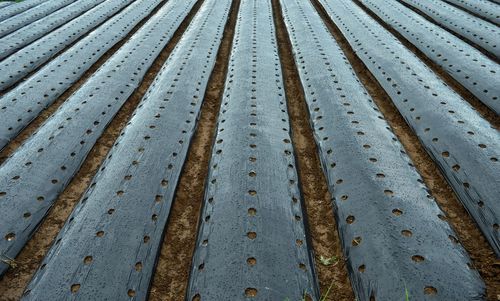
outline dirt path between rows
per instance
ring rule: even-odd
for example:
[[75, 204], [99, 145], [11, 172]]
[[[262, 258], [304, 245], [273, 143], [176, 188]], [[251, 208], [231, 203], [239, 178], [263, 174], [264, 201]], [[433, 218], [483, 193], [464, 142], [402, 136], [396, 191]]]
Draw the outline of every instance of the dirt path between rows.
[[240, 0], [234, 0], [230, 9], [229, 18], [225, 26], [222, 41], [217, 56], [215, 65], [209, 80], [196, 130], [185, 162], [174, 198], [164, 239], [158, 260], [149, 297], [150, 301], [169, 300], [184, 300], [186, 293], [193, 254], [195, 248], [200, 211], [204, 198], [205, 185], [208, 173], [213, 141], [227, 72], [229, 59]]
[[[325, 300], [344, 301], [351, 301], [355, 299], [345, 263], [334, 215], [331, 198], [326, 179], [321, 166], [317, 148], [309, 121], [309, 115], [299, 75], [294, 60], [290, 40], [282, 17], [279, 0], [273, 0], [274, 19], [276, 26], [279, 50], [286, 91], [288, 110], [292, 132], [292, 138], [297, 160], [300, 183], [304, 199], [310, 236], [315, 255], [315, 265], [322, 295], [327, 296]], [[335, 258], [331, 264], [323, 264], [320, 257], [328, 258]], [[326, 294], [331, 286], [330, 293]]]

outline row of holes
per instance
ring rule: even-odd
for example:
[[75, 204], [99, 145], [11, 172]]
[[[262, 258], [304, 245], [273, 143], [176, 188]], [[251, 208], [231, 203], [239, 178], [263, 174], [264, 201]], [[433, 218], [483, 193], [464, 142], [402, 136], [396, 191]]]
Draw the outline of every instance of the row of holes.
[[[181, 75], [187, 63], [193, 55], [193, 51], [197, 48], [199, 53], [202, 48], [198, 48], [197, 45], [204, 28], [207, 26], [209, 18], [211, 14], [209, 13], [198, 32], [189, 48], [173, 81], [177, 81]], [[211, 59], [215, 55], [213, 51], [216, 42], [222, 34], [220, 23], [217, 29], [216, 37], [213, 40], [209, 50], [206, 62], [200, 75], [200, 80], [206, 81], [206, 73]], [[166, 68], [167, 64], [165, 64], [153, 83], [148, 90], [139, 107], [141, 109], [148, 98], [154, 90]], [[189, 111], [190, 119], [186, 120], [186, 129], [182, 130], [182, 135], [185, 136], [193, 132], [194, 122], [196, 117], [193, 111]], [[199, 96], [201, 89], [202, 82], [198, 81], [195, 88], [196, 92], [190, 106], [199, 106]], [[133, 115], [131, 120], [123, 131], [114, 146], [117, 147], [127, 131], [127, 128], [132, 125], [137, 112], [136, 110]], [[162, 115], [158, 112], [152, 116], [154, 123], [148, 126], [149, 130], [154, 130], [157, 126], [153, 124], [160, 122]], [[81, 203], [82, 205], [87, 201], [88, 197], [92, 192], [96, 184], [94, 181], [90, 187]], [[81, 288], [81, 283], [75, 283], [70, 286], [70, 292], [75, 293]], [[103, 172], [107, 163], [112, 157], [115, 150], [113, 148], [99, 172]], [[93, 263], [93, 258], [90, 254], [83, 258], [83, 263], [86, 265]], [[140, 272], [144, 265], [139, 261], [134, 266], [135, 271]], [[150, 142], [152, 138], [153, 134], [147, 134], [143, 136], [143, 141]], [[165, 190], [168, 185], [168, 181], [164, 178], [160, 183], [161, 187]], [[134, 297], [137, 292], [133, 289], [128, 289], [127, 294], [130, 297]], [[163, 195], [156, 195], [155, 199], [155, 203], [160, 203], [163, 199]], [[164, 93], [166, 96], [172, 94], [176, 85], [171, 85], [170, 90]], [[122, 197], [126, 194], [124, 190], [119, 190], [115, 192], [118, 197]], [[108, 215], [113, 215], [117, 209], [111, 208], [106, 211]], [[124, 180], [128, 181], [132, 180], [132, 174], [124, 175]], [[146, 235], [143, 239], [143, 243], [149, 243], [150, 237]], [[153, 222], [156, 222], [158, 215], [154, 213], [151, 218]], [[145, 147], [138, 147], [138, 152], [141, 153], [145, 151]], [[99, 231], [96, 235], [101, 238], [104, 234], [104, 231]], [[135, 166], [139, 164], [139, 160], [134, 160], [131, 165]], [[159, 100], [163, 102], [169, 102], [169, 97]], [[172, 152], [172, 158], [177, 158], [177, 152]], [[169, 164], [166, 168], [170, 170], [173, 169], [173, 165]], [[183, 140], [179, 140], [179, 148], [182, 148]], [[159, 107], [160, 110], [165, 109], [165, 106], [161, 105]], [[72, 216], [69, 220], [70, 224], [73, 220]], [[176, 55], [173, 52], [170, 58]], [[60, 241], [60, 238], [56, 243], [57, 245]], [[165, 119], [169, 116], [163, 116]]]
[[[307, 25], [310, 32], [309, 35], [312, 36], [319, 51], [322, 56], [326, 56], [322, 52], [324, 47], [320, 44], [320, 40], [314, 30], [312, 25], [309, 21], [303, 9], [300, 9], [302, 17]], [[300, 61], [299, 66], [305, 63], [304, 58], [301, 54], [300, 46], [296, 46]], [[362, 238], [358, 236], [351, 241], [352, 246], [358, 246], [361, 242]], [[403, 214], [403, 210], [396, 208], [391, 211], [395, 216], [399, 216]], [[355, 222], [355, 218], [353, 215], [349, 215], [346, 219], [347, 224], [351, 224]], [[384, 194], [389, 197], [393, 197], [394, 193], [391, 189], [385, 189]], [[417, 262], [423, 261], [423, 256], [419, 255], [415, 255], [411, 257]], [[404, 230], [400, 233], [407, 237], [411, 237], [412, 233], [410, 230]], [[385, 129], [390, 131], [393, 140], [395, 143], [396, 139], [389, 127], [385, 123]], [[385, 173], [377, 173], [376, 178], [385, 178]], [[343, 195], [339, 198], [343, 201], [348, 201], [348, 195]], [[336, 76], [331, 68], [327, 66], [327, 70], [331, 73], [334, 79]], [[319, 114], [320, 110], [319, 106], [312, 109], [317, 114]], [[295, 41], [297, 38], [294, 32], [294, 28], [292, 24], [292, 35]], [[337, 186], [343, 183], [343, 179], [338, 179], [336, 182]], [[372, 145], [364, 144], [363, 149], [370, 149]], [[364, 136], [366, 132], [358, 131], [356, 135]], [[373, 163], [377, 162], [377, 158], [369, 158], [369, 161]], [[334, 152], [329, 148], [326, 153], [330, 155]], [[365, 265], [363, 265], [357, 270], [364, 271], [365, 269]], [[371, 108], [375, 111], [379, 111], [375, 106], [371, 105]], [[319, 126], [318, 130], [320, 131], [324, 130], [324, 127]], [[399, 149], [404, 156], [406, 154], [403, 149]], [[379, 120], [383, 120], [383, 116], [378, 115]], [[343, 103], [344, 106], [350, 106], [350, 103]], [[359, 122], [354, 120], [354, 124], [358, 126]], [[342, 91], [342, 88], [338, 86], [337, 91]], [[368, 99], [369, 104], [374, 102], [370, 99]], [[346, 61], [346, 57], [342, 55], [342, 59]], [[355, 76], [354, 80], [361, 84]], [[422, 184], [423, 182], [419, 177], [418, 181]], [[352, 68], [348, 66], [347, 67], [352, 73]], [[368, 95], [364, 90], [363, 94], [366, 96]], [[332, 163], [331, 168], [335, 167], [334, 163]], [[412, 167], [414, 166], [410, 163], [407, 163]], [[339, 82], [335, 80], [334, 83], [336, 84]], [[325, 33], [327, 28], [323, 28]], [[316, 93], [311, 92], [311, 96]], [[342, 99], [346, 95], [341, 95]], [[310, 80], [306, 77], [306, 81]], [[312, 85], [308, 85], [309, 89]], [[305, 64], [302, 68], [305, 69]], [[331, 64], [324, 64], [328, 66]], [[348, 112], [355, 113], [350, 111]], [[296, 45], [298, 45], [297, 41]]]
[[[80, 49], [75, 51], [76, 54], [80, 53], [91, 52], [92, 54], [88, 61], [84, 61], [80, 64], [76, 64], [77, 68], [72, 70], [73, 79], [66, 77], [64, 82], [60, 77], [65, 76], [65, 72], [61, 73], [61, 70], [55, 70], [62, 67], [61, 62], [55, 68], [43, 73], [37, 73], [34, 79], [17, 88], [1, 99], [0, 103], [8, 103], [8, 99], [18, 105], [12, 106], [2, 105], [0, 113], [5, 113], [6, 120], [17, 118], [17, 125], [11, 125], [6, 129], [11, 133], [5, 133], [4, 136], [12, 137], [32, 119], [40, 112], [40, 110], [49, 104], [57, 97], [70, 85], [94, 62], [98, 59], [97, 53], [101, 52], [101, 46], [97, 45], [98, 49], [92, 50], [84, 49], [90, 45], [95, 45], [94, 41], [107, 41], [105, 47], [101, 53], [110, 48], [114, 43], [108, 37], [107, 33], [113, 34], [114, 30], [106, 30], [80, 47]], [[43, 95], [44, 101], [39, 101], [36, 103], [37, 107], [29, 107], [25, 110], [26, 104], [18, 101], [27, 99], [25, 98], [35, 99], [38, 98], [31, 95], [34, 93], [39, 94], [41, 90], [46, 90], [47, 82], [60, 84], [58, 88], [52, 87]], [[76, 57], [72, 52], [67, 59], [61, 58], [63, 64], [70, 61], [85, 59]], [[112, 25], [120, 25], [119, 21], [126, 16], [121, 16], [118, 20], [114, 21]], [[132, 74], [137, 75], [143, 68], [139, 68]], [[126, 27], [122, 24], [121, 28], [124, 35]], [[113, 39], [120, 39], [119, 35], [114, 34]], [[39, 78], [33, 86], [32, 83], [37, 78]], [[127, 24], [133, 26], [133, 21]], [[87, 100], [81, 103], [86, 104]], [[18, 99], [21, 95], [23, 99]], [[18, 108], [21, 104], [23, 108]], [[121, 63], [125, 63], [125, 59]], [[0, 128], [0, 131], [5, 130]]]
[[[10, 57], [0, 63], [0, 71], [3, 71], [0, 80], [0, 87], [9, 85], [16, 81], [39, 65], [48, 60], [66, 46], [76, 39], [90, 30], [104, 20], [111, 13], [126, 5], [128, 1], [123, 2], [113, 6], [106, 2], [101, 6], [97, 7], [99, 10], [99, 14], [94, 14], [93, 10], [73, 20], [61, 29], [55, 31], [35, 42], [17, 52], [15, 56]], [[55, 70], [68, 62], [68, 59], [72, 61], [73, 74], [82, 73], [101, 55], [114, 45], [114, 41], [118, 39], [142, 17], [141, 14], [157, 3], [153, 2], [139, 12], [135, 12], [131, 10], [112, 19], [111, 23], [107, 22], [93, 33], [88, 41], [83, 44], [84, 40], [79, 43], [80, 47], [77, 49], [72, 48], [63, 55], [70, 57], [67, 59], [59, 58], [55, 61], [51, 62], [49, 66], [54, 66], [58, 60], [59, 64], [51, 69], [49, 75], [54, 74]], [[118, 26], [122, 20], [127, 20], [126, 24]], [[52, 82], [62, 84], [61, 79]], [[130, 14], [136, 14], [131, 19]], [[85, 16], [91, 13], [91, 17]], [[78, 60], [84, 62], [78, 64]], [[85, 60], [83, 56], [89, 57]], [[40, 77], [43, 74], [36, 74]], [[45, 68], [44, 72], [49, 72]], [[82, 56], [80, 59], [76, 56]], [[94, 48], [86, 50], [90, 47]], [[83, 67], [87, 64], [87, 68]]]
[[1, 22], [2, 27], [0, 29], [0, 36], [7, 34], [27, 24], [42, 18], [67, 5], [75, 1], [76, 0], [60, 0], [62, 1], [47, 2], [43, 3], [35, 8], [31, 9], [16, 16], [7, 20]]
[[12, 3], [16, 5], [10, 5], [10, 6], [6, 8], [2, 8], [2, 10], [0, 10], [0, 20], [4, 21], [11, 17], [35, 6], [46, 1], [47, 0], [33, 0], [31, 1], [25, 1], [18, 3]]
[[[309, 28], [311, 32], [306, 34], [308, 36], [312, 36], [315, 40], [318, 48], [320, 52], [324, 50], [319, 43], [319, 39], [317, 37], [314, 33], [311, 26], [306, 17], [303, 11], [301, 10], [305, 22], [301, 22], [308, 24]], [[437, 294], [437, 289], [432, 286], [427, 286], [423, 288], [425, 294]], [[300, 50], [300, 47], [297, 47], [298, 42], [295, 42], [294, 45], [299, 51], [297, 51], [297, 55], [302, 62], [298, 62], [299, 68], [301, 67], [300, 65], [304, 63], [304, 59], [301, 55]], [[421, 262], [426, 259], [420, 255], [414, 255], [410, 258], [415, 262]], [[352, 246], [358, 246], [361, 242], [362, 238], [359, 236], [354, 238], [351, 242]], [[410, 237], [414, 234], [409, 230], [403, 230], [400, 234], [406, 237]], [[398, 208], [392, 210], [392, 213], [396, 216], [403, 214], [403, 211]], [[346, 221], [349, 225], [355, 221], [355, 217], [352, 215], [350, 215], [346, 219]], [[367, 269], [365, 265], [361, 265], [357, 268], [359, 272], [363, 272]], [[394, 193], [390, 190], [385, 190], [384, 193], [389, 196], [392, 196]], [[314, 112], [318, 112], [315, 114], [320, 114], [319, 107], [312, 106]], [[450, 235], [450, 240], [455, 243], [459, 243], [457, 239]], [[348, 195], [344, 195], [340, 197], [344, 201], [348, 199]], [[361, 131], [358, 131], [358, 135], [364, 135], [365, 133]], [[344, 181], [340, 179], [335, 184], [340, 184]], [[291, 40], [297, 40], [297, 39], [294, 33], [291, 35], [295, 38]], [[385, 177], [385, 175], [381, 173], [376, 176]], [[331, 155], [331, 148], [326, 152]], [[419, 182], [423, 184], [423, 182], [419, 177]], [[312, 93], [311, 97], [314, 97], [314, 93]], [[344, 105], [349, 105], [349, 103], [344, 103]], [[290, 26], [293, 32], [293, 26]], [[316, 26], [313, 28], [317, 28], [320, 26]], [[354, 124], [358, 124], [357, 120]], [[319, 129], [321, 130], [324, 128], [320, 127]], [[328, 67], [329, 69], [328, 64], [324, 64]], [[404, 153], [403, 149], [402, 151], [403, 155]], [[310, 79], [307, 78], [306, 81]], [[315, 100], [313, 98], [313, 103]], [[342, 58], [345, 60], [345, 57]], [[308, 73], [304, 71], [306, 74]]]
[[[146, 65], [147, 62], [151, 62], [155, 58], [154, 53], [158, 53], [163, 47], [162, 47], [166, 40], [168, 40], [168, 36], [171, 35], [176, 28], [176, 24], [180, 23], [181, 19], [187, 14], [191, 7], [191, 5], [182, 6], [183, 10], [174, 18], [169, 14], [162, 16], [140, 40], [135, 43], [137, 44], [130, 46], [134, 48], [120, 61], [116, 68], [119, 69], [121, 64], [125, 65], [129, 60], [129, 55], [131, 55], [142, 45], [150, 45], [150, 36], [154, 37], [158, 35], [151, 35], [157, 32], [167, 32], [154, 40], [158, 40], [155, 46], [149, 46], [152, 51], [151, 56], [140, 51], [140, 55], [144, 57], [144, 58], [140, 64], [142, 66]], [[32, 208], [35, 212], [40, 206], [47, 208], [46, 204], [41, 204], [46, 198], [42, 195], [36, 197], [37, 203], [23, 203], [24, 207]], [[108, 109], [115, 110], [120, 106], [118, 104], [120, 99], [126, 99], [124, 89], [119, 93], [124, 96], [113, 98], [107, 106]], [[33, 163], [29, 161], [23, 166], [27, 168], [26, 172], [27, 175], [33, 175], [32, 170]], [[16, 237], [16, 232], [9, 232], [4, 236], [7, 241], [14, 241]], [[28, 209], [23, 214], [26, 224], [32, 224], [33, 222], [25, 219], [27, 219], [32, 216]], [[165, 29], [165, 24], [164, 20], [168, 18], [171, 19], [169, 28]], [[51, 183], [63, 186], [64, 184], [54, 178]], [[96, 120], [92, 123], [96, 127], [105, 122]], [[79, 114], [80, 107], [77, 108], [69, 112], [73, 114]], [[63, 122], [67, 125], [72, 121], [72, 117], [68, 117]], [[90, 134], [97, 135], [91, 129], [87, 129], [85, 134], [90, 135]], [[8, 194], [0, 188], [0, 198], [5, 196]], [[139, 72], [133, 72], [136, 77], [143, 68], [140, 67], [136, 69]], [[60, 169], [63, 171], [67, 170], [66, 165], [61, 165]], [[45, 148], [41, 147], [36, 150], [39, 153], [43, 152]], [[133, 84], [126, 84], [129, 93]], [[71, 152], [70, 157], [76, 157], [77, 153], [75, 152]], [[58, 127], [58, 131], [64, 129], [64, 125], [62, 124]], [[111, 65], [110, 60], [102, 67]], [[49, 136], [48, 141], [52, 140], [56, 136]], [[92, 98], [95, 94], [88, 94], [87, 97]], [[79, 145], [85, 144], [85, 140], [81, 140]], [[93, 88], [97, 91], [101, 89], [99, 86]], [[87, 104], [87, 99], [80, 104], [84, 105]], [[18, 175], [12, 178], [16, 179], [22, 178]], [[102, 80], [101, 84], [105, 86], [106, 82]], [[103, 111], [101, 115], [106, 115], [107, 111]], [[130, 79], [132, 82], [137, 79], [134, 77]], [[63, 156], [56, 157], [64, 160]], [[105, 167], [102, 167], [100, 171], [104, 171]], [[106, 78], [111, 78], [111, 75], [107, 75]], [[133, 166], [138, 162], [132, 162]], [[71, 175], [66, 174], [66, 178]], [[16, 187], [11, 185], [11, 189]], [[53, 157], [51, 161], [55, 162]], [[81, 201], [85, 202], [86, 198]], [[111, 70], [116, 72], [116, 69]], [[73, 220], [70, 217], [70, 222]], [[113, 113], [108, 115], [114, 115]]]
[[[383, 40], [374, 32], [372, 27], [368, 25], [362, 20], [356, 16], [359, 21], [370, 34], [372, 34], [379, 44], [384, 45], [387, 50], [393, 55], [395, 56], [395, 61], [399, 60], [402, 65], [407, 65], [406, 69], [410, 71], [412, 76], [417, 76], [417, 81], [422, 84], [425, 89], [430, 89], [430, 86], [426, 85], [423, 79], [417, 75], [397, 53], [401, 53], [401, 50], [395, 51], [390, 48], [387, 43], [387, 39]], [[386, 73], [381, 65], [380, 65], [372, 58], [371, 63], [377, 65], [377, 69], [381, 70], [382, 75], [386, 76]], [[443, 158], [449, 158], [455, 161], [455, 158], [450, 158], [450, 152], [445, 150], [440, 153]], [[363, 43], [355, 37], [354, 33], [350, 33], [353, 38], [356, 39], [357, 45], [362, 47]], [[460, 165], [454, 164], [452, 168], [453, 172], [458, 172], [460, 169]], [[484, 200], [478, 200], [477, 205], [479, 209], [484, 207]], [[364, 55], [370, 56], [366, 48], [360, 47], [359, 52], [363, 51]], [[487, 149], [487, 145], [483, 143], [478, 143], [477, 146], [481, 149]], [[490, 156], [490, 162], [498, 163], [498, 158], [494, 156]], [[493, 230], [498, 230], [499, 226], [498, 223], [492, 223], [491, 226]], [[462, 182], [463, 187], [467, 189], [471, 188], [469, 182]], [[397, 84], [392, 84], [392, 87], [396, 89], [398, 96], [403, 92], [397, 90]], [[400, 45], [394, 37], [390, 36], [389, 40], [395, 41], [397, 45]], [[472, 131], [465, 132], [470, 136], [474, 136], [476, 134]], [[424, 134], [430, 133], [430, 128], [424, 128]], [[432, 142], [436, 143], [440, 140], [436, 137], [432, 138]], [[457, 120], [457, 124], [465, 124], [464, 120]], [[421, 116], [417, 116], [413, 118], [418, 121], [421, 121]], [[447, 102], [441, 100], [440, 105], [447, 105]], [[456, 112], [452, 110], [446, 111], [452, 115]], [[428, 67], [424, 66], [429, 73], [433, 73]], [[409, 111], [414, 113], [415, 108], [411, 107]], [[438, 93], [432, 93], [432, 96], [438, 97]], [[391, 78], [387, 78], [387, 82], [391, 82]], [[408, 99], [403, 99], [404, 103], [408, 102]], [[343, 26], [346, 26], [344, 22], [341, 22]], [[350, 29], [346, 29], [347, 32], [350, 32]], [[464, 172], [463, 175], [467, 175]]]
[[[486, 49], [494, 52], [497, 47], [495, 39], [488, 38], [488, 34], [492, 34], [494, 36], [498, 35], [498, 31], [496, 30], [495, 26], [481, 20], [452, 7], [451, 6], [440, 1], [425, 1], [430, 5], [426, 5], [420, 1], [410, 0], [402, 0], [408, 4], [423, 10], [430, 16], [438, 19], [443, 26], [454, 28], [459, 34], [463, 34], [473, 41]], [[439, 4], [440, 8], [435, 7]]]
[[102, 2], [102, 0], [94, 0], [90, 1], [86, 1], [82, 2], [78, 1], [62, 9], [64, 11], [58, 11], [58, 12], [24, 27], [21, 33], [15, 32], [7, 36], [2, 39], [5, 44], [3, 46], [0, 50], [0, 55], [4, 57], [30, 42], [42, 36], [51, 30], [65, 23]]
[[[498, 68], [498, 66], [492, 63], [469, 45], [431, 23], [424, 20], [426, 19], [419, 20], [414, 13], [400, 5], [393, 7], [397, 10], [390, 13], [385, 8], [383, 9], [370, 0], [363, 1], [368, 4], [376, 13], [395, 25], [412, 37], [413, 42], [417, 42], [413, 44], [418, 47], [418, 42], [422, 45], [418, 48], [425, 53], [433, 57], [435, 61], [443, 67], [448, 68], [456, 77], [460, 73], [462, 78], [467, 82], [471, 79], [472, 75], [468, 73], [463, 73], [461, 69], [451, 69], [456, 65], [460, 66], [464, 61], [475, 67], [488, 68], [490, 73], [496, 74], [496, 71], [490, 68]], [[436, 45], [436, 39], [442, 42], [444, 51], [450, 51], [444, 55], [436, 52], [433, 45]], [[414, 32], [419, 28], [423, 28], [427, 30], [427, 35], [422, 39], [420, 34]], [[491, 95], [490, 98], [494, 101], [498, 100], [498, 95]], [[481, 70], [467, 70], [473, 74], [476, 72], [481, 72]], [[471, 81], [472, 87], [479, 84], [475, 81]], [[481, 91], [486, 94], [491, 91], [484, 89]], [[469, 50], [475, 57], [464, 51]], [[451, 61], [454, 63], [447, 63]]]
[[471, 11], [487, 18], [494, 19], [498, 22], [500, 17], [498, 5], [492, 3], [488, 1], [479, 0], [469, 1], [471, 0], [466, 1], [462, 0], [446, 0], [466, 9], [470, 9]]
[[[227, 120], [223, 116], [228, 112], [229, 104], [226, 98], [230, 97], [230, 92], [232, 88], [234, 73], [236, 66], [234, 57], [242, 38], [248, 39], [241, 31], [241, 25], [244, 20], [239, 13], [235, 34], [225, 92], [225, 98], [222, 105], [218, 130], [218, 136], [215, 147], [214, 156], [223, 154], [223, 150], [217, 146], [224, 143], [222, 136], [225, 128], [223, 126]], [[250, 114], [251, 121], [247, 126], [250, 130], [249, 134], [250, 141], [253, 141], [259, 137], [252, 129], [258, 127], [257, 120], [257, 103], [255, 93], [258, 87], [256, 82], [257, 74], [257, 63], [258, 59], [257, 54], [257, 12], [254, 7], [252, 14], [252, 34], [250, 38], [252, 42], [251, 59], [251, 74], [250, 78], [252, 87], [252, 95], [250, 98]], [[282, 91], [280, 66], [278, 53], [274, 36], [274, 23], [272, 19], [271, 7], [268, 6], [269, 17], [268, 18], [271, 37], [271, 42], [274, 47], [275, 73], [277, 88]], [[254, 287], [247, 287], [244, 291], [245, 297], [256, 297], [258, 294], [258, 289]], [[212, 165], [212, 176], [211, 185], [215, 185], [217, 181], [218, 162]], [[285, 114], [281, 120], [284, 124], [288, 124], [285, 101], [280, 101], [281, 113]], [[248, 216], [253, 218], [257, 216], [257, 208], [251, 206], [245, 209]], [[256, 257], [251, 256], [246, 259], [246, 264], [251, 267], [255, 266], [258, 262]], [[258, 234], [254, 231], [248, 231], [245, 236], [250, 240], [256, 239]], [[255, 178], [258, 174], [255, 168], [250, 167], [248, 173], [248, 177]], [[257, 197], [258, 191], [254, 189], [248, 189], [247, 194], [251, 197]], [[257, 142], [250, 142], [247, 147], [252, 151], [258, 148]], [[248, 159], [250, 163], [254, 163], [258, 160], [256, 154], [251, 154]], [[192, 298], [193, 301], [197, 301], [201, 300], [201, 293], [196, 293]], [[304, 271], [306, 270], [306, 265], [299, 261], [297, 268]], [[296, 239], [295, 243], [297, 247], [301, 247], [304, 242], [300, 239]], [[208, 237], [202, 240], [201, 246], [204, 247], [208, 246]], [[297, 214], [294, 216], [296, 222], [302, 222], [302, 217]], [[288, 146], [291, 142], [289, 138], [283, 138], [283, 143]], [[205, 265], [203, 262], [197, 265], [199, 271], [204, 269]], [[284, 153], [287, 157], [292, 155], [291, 150], [285, 149]], [[214, 195], [207, 200], [209, 205], [213, 205], [214, 199]], [[296, 185], [296, 179], [289, 179], [289, 185]], [[298, 199], [294, 197], [292, 200], [292, 205], [298, 205]], [[205, 215], [204, 221], [208, 223], [211, 219], [210, 215]], [[288, 128], [283, 126], [282, 130], [288, 133]], [[288, 168], [294, 169], [293, 165], [289, 163]], [[278, 96], [282, 97], [283, 95], [280, 91]], [[243, 12], [246, 8], [240, 8]], [[309, 300], [310, 296], [307, 294]]]

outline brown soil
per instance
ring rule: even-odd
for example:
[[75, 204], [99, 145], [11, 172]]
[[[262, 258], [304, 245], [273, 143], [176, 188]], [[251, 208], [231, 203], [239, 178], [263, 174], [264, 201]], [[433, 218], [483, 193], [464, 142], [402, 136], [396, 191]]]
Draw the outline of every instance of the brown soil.
[[[355, 300], [341, 248], [341, 244], [336, 225], [328, 185], [319, 160], [318, 152], [310, 125], [308, 111], [298, 72], [293, 58], [292, 49], [287, 31], [281, 13], [279, 0], [273, 0], [274, 21], [276, 25], [278, 42], [287, 99], [288, 108], [292, 131], [292, 139], [297, 157], [299, 177], [306, 207], [309, 230], [313, 248], [316, 255], [315, 262], [321, 292], [324, 296], [331, 285], [331, 290], [325, 300], [345, 301]], [[336, 257], [338, 261], [331, 265], [323, 265], [319, 259], [321, 255], [326, 258]]]
[[225, 26], [222, 42], [218, 52], [214, 69], [209, 80], [197, 127], [182, 173], [174, 198], [173, 205], [170, 213], [168, 225], [159, 257], [150, 292], [149, 300], [153, 301], [160, 300], [183, 300], [186, 293], [193, 254], [195, 247], [200, 210], [204, 198], [205, 184], [208, 175], [209, 163], [218, 115], [220, 107], [232, 44], [240, 0], [232, 2], [228, 21]]
[[312, 0], [314, 4], [320, 13], [332, 34], [340, 45], [361, 81], [368, 91], [407, 152], [427, 186], [441, 208], [447, 214], [447, 220], [457, 233], [459, 239], [470, 256], [473, 264], [485, 281], [487, 288], [488, 300], [500, 300], [500, 262], [475, 223], [468, 214], [439, 170], [437, 166], [426, 152], [415, 134], [409, 127], [389, 97], [363, 63], [356, 55], [340, 31], [328, 17], [326, 13], [317, 0]]
[[[196, 4], [177, 30], [170, 41], [153, 63], [141, 84], [119, 111], [92, 149], [78, 172], [66, 188], [60, 195], [34, 235], [16, 258], [17, 267], [9, 270], [0, 281], [0, 300], [18, 300], [29, 281], [63, 225], [84, 192], [118, 136], [130, 118], [136, 107], [189, 24], [194, 15], [201, 5], [201, 1]], [[125, 40], [108, 51], [80, 80], [57, 100], [55, 104], [47, 109], [18, 136], [0, 155], [4, 156], [11, 153], [41, 125], [56, 109], [94, 73], [104, 61], [113, 54], [112, 50], [116, 51]], [[143, 25], [142, 21], [138, 26]], [[132, 33], [125, 38], [130, 37]]]

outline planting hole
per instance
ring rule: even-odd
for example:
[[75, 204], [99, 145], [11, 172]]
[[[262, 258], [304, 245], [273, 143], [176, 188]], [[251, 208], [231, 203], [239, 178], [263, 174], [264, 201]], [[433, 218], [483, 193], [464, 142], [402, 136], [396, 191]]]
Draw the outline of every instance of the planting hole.
[[410, 237], [412, 236], [412, 232], [409, 230], [403, 230], [402, 229], [401, 234], [406, 237]]
[[417, 262], [421, 262], [425, 260], [425, 258], [423, 256], [419, 255], [413, 255], [412, 258], [413, 261]]
[[253, 266], [255, 265], [257, 261], [256, 258], [252, 257], [249, 257], [246, 262], [247, 262], [248, 265]]
[[437, 293], [437, 289], [435, 287], [431, 286], [426, 286], [424, 289], [424, 293], [427, 295], [436, 295]]
[[253, 288], [246, 288], [245, 291], [245, 296], [250, 297], [256, 297], [257, 295], [257, 291], [258, 293], [257, 289]]
[[355, 217], [351, 215], [350, 215], [346, 218], [346, 222], [349, 224], [350, 224], [354, 223], [355, 219]]
[[13, 233], [8, 233], [5, 237], [6, 240], [9, 241], [13, 241], [15, 238], [15, 234]]
[[248, 215], [250, 216], [254, 216], [256, 215], [256, 211], [258, 211], [254, 208], [249, 208], [248, 211]]
[[74, 293], [78, 292], [78, 291], [80, 288], [80, 284], [75, 284], [71, 285], [71, 292]]

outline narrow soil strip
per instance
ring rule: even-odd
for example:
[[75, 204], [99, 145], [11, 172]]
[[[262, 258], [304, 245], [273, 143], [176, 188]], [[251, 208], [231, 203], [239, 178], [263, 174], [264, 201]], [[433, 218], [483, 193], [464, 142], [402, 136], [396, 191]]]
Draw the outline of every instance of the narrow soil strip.
[[441, 79], [464, 99], [470, 103], [474, 109], [480, 113], [482, 117], [491, 123], [494, 128], [500, 128], [500, 117], [493, 111], [485, 105], [475, 96], [464, 87], [450, 75], [441, 67], [430, 59], [421, 51], [410, 42], [403, 36], [391, 27], [358, 0], [353, 0], [353, 1], [382, 26], [398, 39], [405, 47], [411, 51], [431, 69], [435, 73], [439, 75]]
[[[100, 59], [95, 62], [82, 76], [77, 82], [67, 90], [51, 105], [46, 109], [35, 119], [14, 139], [0, 152], [0, 165], [9, 156], [45, 122], [66, 100], [86, 82], [88, 78], [92, 76], [95, 72], [98, 69], [124, 44], [134, 35], [136, 31], [140, 29], [159, 9], [165, 5], [168, 0], [165, 0], [157, 6], [151, 13], [140, 22], [119, 42], [102, 55]], [[51, 61], [48, 61], [37, 69], [38, 70]], [[14, 88], [18, 85], [9, 88], [9, 90]], [[175, 36], [171, 42], [174, 42]], [[61, 53], [67, 50], [65, 48]], [[192, 17], [190, 14], [188, 17]], [[68, 48], [72, 46], [72, 43]], [[74, 42], [76, 43], [80, 40]], [[28, 76], [32, 74], [31, 72]]]
[[[78, 173], [59, 197], [34, 235], [21, 252], [16, 259], [17, 267], [9, 270], [0, 281], [0, 300], [19, 300], [23, 291], [51, 245], [54, 239], [84, 192], [123, 128], [127, 123], [138, 104], [191, 21], [203, 2], [200, 0], [192, 9], [176, 31], [171, 40], [155, 60], [139, 87], [123, 106], [98, 140], [83, 163]], [[143, 20], [124, 40], [109, 51], [69, 90], [60, 97], [55, 104], [45, 111], [10, 144], [1, 154], [4, 160], [6, 155], [11, 153], [41, 125], [60, 105], [90, 77], [99, 67], [108, 58], [147, 20]]]
[[447, 215], [447, 219], [458, 235], [459, 239], [470, 256], [473, 264], [485, 281], [487, 288], [488, 300], [496, 300], [500, 293], [500, 262], [477, 226], [468, 214], [442, 175], [437, 166], [423, 148], [417, 137], [408, 126], [390, 98], [355, 53], [334, 23], [330, 20], [320, 4], [315, 0], [311, 0], [322, 17], [326, 25], [345, 53], [355, 72], [374, 100], [385, 118], [402, 144], [418, 171], [422, 176], [425, 183], [441, 208]]
[[[298, 73], [293, 57], [292, 50], [278, 0], [273, 0], [274, 21], [276, 25], [280, 56], [284, 78], [292, 133], [292, 138], [296, 154], [299, 176], [305, 204], [310, 235], [315, 255], [315, 263], [321, 292], [324, 297], [331, 286], [331, 290], [325, 300], [333, 300], [338, 301], [355, 300], [341, 248], [341, 244], [336, 225], [328, 185], [319, 160], [318, 152], [309, 121], [308, 111]], [[330, 264], [321, 261], [321, 256], [325, 259], [332, 259]]]
[[438, 26], [444, 30], [454, 35], [468, 43], [474, 47], [488, 57], [494, 61], [498, 63], [499, 63], [499, 60], [492, 54], [485, 50], [480, 46], [453, 31], [447, 29], [437, 22], [418, 9], [404, 2], [405, 1], [398, 0], [399, 3], [403, 5], [417, 13], [423, 17], [430, 22]]
[[182, 300], [186, 293], [192, 258], [194, 252], [200, 211], [204, 196], [205, 186], [213, 141], [228, 65], [229, 55], [231, 51], [237, 15], [239, 8], [240, 0], [235, 0], [232, 4], [228, 22], [225, 27], [222, 42], [218, 52], [214, 69], [209, 80], [197, 127], [182, 173], [170, 213], [169, 221], [154, 276], [149, 298], [150, 301], [163, 300]]

